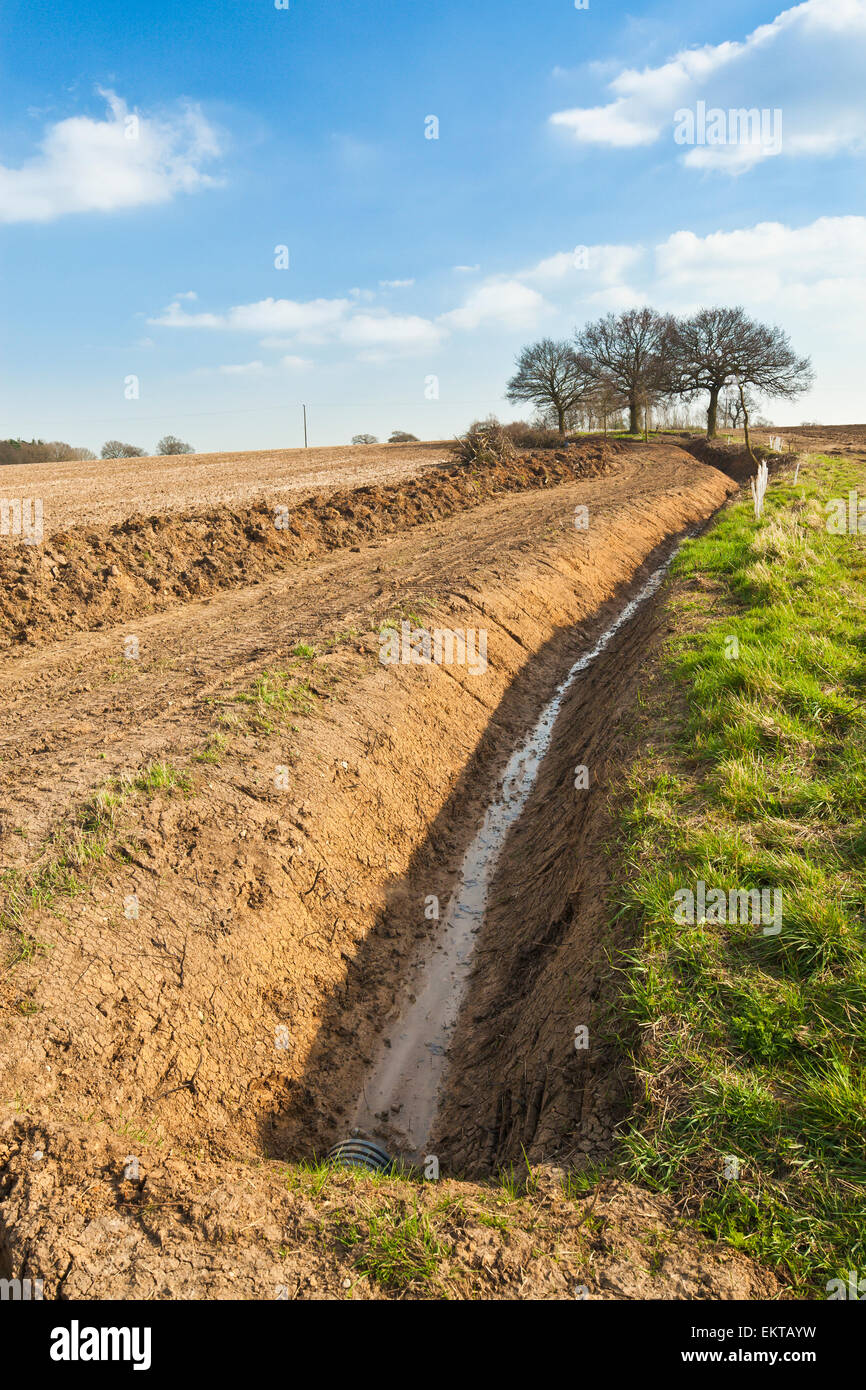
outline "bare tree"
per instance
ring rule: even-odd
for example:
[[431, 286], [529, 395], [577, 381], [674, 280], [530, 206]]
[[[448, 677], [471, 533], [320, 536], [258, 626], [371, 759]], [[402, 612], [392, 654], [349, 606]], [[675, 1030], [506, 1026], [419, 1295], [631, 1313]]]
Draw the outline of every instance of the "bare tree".
[[810, 359], [796, 354], [786, 333], [779, 326], [762, 324], [747, 320], [748, 328], [743, 334], [734, 357], [732, 375], [738, 388], [752, 388], [759, 396], [792, 400], [803, 394], [814, 382], [814, 373]]
[[719, 397], [718, 407], [722, 428], [727, 429], [737, 429], [741, 413], [741, 406], [738, 392], [734, 383], [725, 386]]
[[374, 444], [378, 443], [378, 439], [371, 434], [359, 434], [352, 437], [351, 443], [354, 445], [363, 444]]
[[391, 435], [388, 441], [390, 443], [402, 443], [419, 442], [416, 436], [408, 432], [400, 430], [394, 430]]
[[669, 389], [673, 322], [670, 316], [661, 315], [649, 307], [630, 309], [618, 315], [611, 313], [593, 323], [586, 325], [577, 335], [577, 347], [590, 361], [596, 377], [607, 376], [626, 399], [629, 413], [629, 432], [635, 434], [639, 428], [639, 414], [643, 405]]
[[194, 452], [191, 445], [181, 440], [177, 437], [169, 434], [165, 436], [157, 443], [156, 450], [156, 454], [170, 456], [177, 455], [190, 454]]
[[741, 306], [701, 309], [691, 317], [675, 321], [672, 340], [673, 354], [673, 386], [677, 394], [690, 397], [706, 391], [709, 395], [706, 418], [708, 439], [716, 437], [719, 398], [724, 388], [732, 382], [739, 347], [751, 324]]
[[[677, 393], [691, 397], [705, 390], [709, 395], [707, 414], [707, 438], [716, 437], [719, 399], [725, 389], [733, 385], [739, 398], [739, 383], [764, 395], [794, 398], [807, 388], [813, 378], [809, 359], [797, 358], [783, 330], [754, 322], [741, 306], [702, 309], [689, 318], [675, 322], [672, 335], [673, 360], [672, 387]], [[742, 401], [738, 400], [737, 417], [743, 413]]]
[[742, 419], [745, 449], [750, 457], [757, 465], [758, 461], [752, 451], [750, 437], [750, 415], [755, 405], [755, 401], [748, 388], [747, 384], [741, 377], [736, 376], [737, 404], [737, 420]]
[[45, 462], [85, 460], [93, 460], [97, 457], [93, 452], [85, 447], [72, 446], [63, 441], [54, 441], [48, 442], [40, 440], [25, 441], [20, 439], [0, 439], [0, 465]]
[[622, 413], [628, 403], [623, 393], [617, 386], [613, 378], [606, 374], [602, 374], [597, 378], [588, 394], [586, 402], [590, 423], [600, 420], [605, 436], [612, 420], [621, 423]]
[[100, 456], [104, 459], [129, 458], [145, 456], [145, 450], [141, 448], [115, 440], [109, 440], [103, 445]]
[[749, 436], [750, 414], [753, 407], [752, 393], [774, 398], [795, 399], [809, 388], [814, 380], [814, 373], [809, 358], [797, 356], [782, 328], [748, 321], [748, 329], [743, 334], [735, 355], [732, 374], [737, 389], [743, 421], [745, 446], [748, 453], [754, 459]]
[[550, 410], [555, 417], [560, 435], [565, 435], [567, 419], [590, 389], [592, 385], [591, 365], [587, 358], [576, 352], [572, 344], [547, 338], [523, 348], [517, 359], [515, 373], [509, 381], [506, 390], [506, 398], [511, 402], [532, 402], [543, 411]]

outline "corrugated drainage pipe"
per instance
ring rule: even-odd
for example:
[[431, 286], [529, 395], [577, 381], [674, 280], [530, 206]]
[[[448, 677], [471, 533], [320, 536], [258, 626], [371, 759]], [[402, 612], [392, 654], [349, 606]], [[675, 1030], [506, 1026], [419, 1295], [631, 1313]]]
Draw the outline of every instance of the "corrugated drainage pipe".
[[359, 1138], [353, 1138], [339, 1143], [330, 1150], [327, 1156], [330, 1162], [365, 1169], [372, 1172], [390, 1173], [393, 1161], [386, 1151], [371, 1141]]

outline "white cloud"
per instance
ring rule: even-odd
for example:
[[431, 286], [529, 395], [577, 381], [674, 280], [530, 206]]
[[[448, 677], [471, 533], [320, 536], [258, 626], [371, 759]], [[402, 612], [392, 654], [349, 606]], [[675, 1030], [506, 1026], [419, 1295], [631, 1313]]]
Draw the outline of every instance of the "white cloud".
[[517, 279], [496, 278], [487, 281], [470, 293], [462, 306], [441, 316], [439, 322], [449, 327], [465, 330], [473, 330], [485, 323], [499, 323], [511, 328], [529, 327], [538, 319], [545, 306], [544, 299], [538, 291]]
[[857, 315], [862, 314], [866, 297], [866, 218], [860, 216], [824, 217], [798, 229], [778, 222], [763, 222], [751, 228], [699, 236], [689, 231], [677, 231], [655, 249], [655, 287], [668, 307], [683, 311], [704, 303], [719, 301], [743, 301], [756, 311], [781, 318], [790, 310], [816, 316], [831, 309]]
[[364, 348], [395, 348], [415, 350], [437, 347], [443, 336], [443, 330], [429, 320], [415, 315], [393, 315], [386, 313], [357, 313], [342, 327], [340, 335], [344, 343]]
[[487, 326], [499, 325], [506, 329], [530, 331], [541, 323], [552, 323], [566, 313], [573, 316], [583, 304], [591, 311], [619, 309], [629, 304], [643, 302], [643, 292], [632, 283], [648, 253], [642, 245], [599, 244], [592, 246], [579, 246], [570, 251], [556, 253], [509, 276], [489, 277], [471, 292], [461, 306], [442, 315], [438, 321], [450, 328], [471, 331]]
[[226, 330], [270, 334], [289, 334], [313, 339], [333, 328], [344, 320], [353, 303], [348, 299], [318, 299], [306, 302], [270, 298], [253, 303], [235, 306], [223, 315], [203, 312], [188, 313], [176, 299], [158, 316], [148, 320], [149, 323], [165, 327]]
[[320, 298], [305, 302], [268, 299], [250, 304], [237, 306], [229, 311], [226, 327], [243, 332], [263, 333], [285, 333], [303, 336], [328, 330], [343, 320], [350, 306], [349, 300]]
[[[793, 157], [818, 157], [866, 149], [866, 111], [862, 99], [862, 75], [866, 61], [866, 0], [806, 0], [757, 28], [743, 40], [682, 50], [661, 66], [622, 70], [608, 82], [613, 100], [603, 105], [555, 112], [550, 123], [569, 132], [577, 143], [617, 147], [646, 146], [666, 136], [687, 167], [740, 173], [772, 154]], [[767, 140], [735, 138], [729, 122], [721, 143], [674, 144], [675, 112], [695, 109], [700, 101], [723, 112], [753, 110], [782, 113], [781, 142], [771, 146]], [[832, 80], [815, 81], [816, 73], [832, 74]]]
[[261, 375], [266, 371], [263, 362], [257, 360], [244, 364], [233, 364], [221, 365], [218, 369], [219, 373], [228, 376], [248, 376]]
[[679, 230], [654, 246], [620, 244], [591, 246], [555, 254], [516, 274], [513, 281], [543, 287], [550, 301], [546, 308], [550, 317], [591, 316], [600, 311], [619, 310], [631, 304], [650, 302], [665, 310], [684, 314], [706, 304], [743, 302], [751, 312], [769, 318], [806, 314], [811, 322], [810, 334], [821, 337], [826, 325], [819, 322], [821, 312], [844, 313], [850, 320], [863, 312], [866, 295], [866, 216], [822, 217], [800, 228], [777, 222], [762, 222], [751, 227], [700, 236], [690, 230]]
[[206, 313], [188, 314], [182, 307], [178, 300], [173, 300], [159, 316], [150, 318], [146, 321], [151, 325], [175, 327], [217, 328], [226, 327], [223, 316]]
[[591, 246], [576, 246], [571, 252], [562, 252], [546, 258], [530, 269], [520, 274], [518, 278], [547, 287], [552, 287], [568, 282], [582, 287], [590, 278], [594, 284], [609, 285], [620, 283], [625, 275], [637, 265], [645, 253], [642, 247], [628, 244], [599, 244]]
[[467, 265], [461, 264], [453, 267], [453, 270], [458, 273], [474, 273], [480, 271], [480, 265]]
[[651, 144], [658, 138], [659, 131], [656, 124], [630, 116], [628, 102], [621, 100], [604, 106], [555, 112], [550, 118], [552, 125], [564, 127], [570, 131], [577, 142], [603, 144], [621, 147]]
[[75, 212], [108, 212], [166, 202], [179, 193], [193, 193], [218, 183], [203, 168], [220, 154], [219, 138], [196, 104], [187, 104], [172, 113], [148, 117], [131, 112], [114, 92], [104, 91], [108, 112], [102, 120], [78, 115], [61, 121], [47, 128], [39, 152], [17, 169], [0, 165], [0, 222], [47, 222]]
[[308, 359], [294, 355], [287, 355], [282, 357], [277, 365], [269, 365], [258, 359], [245, 363], [220, 365], [216, 367], [204, 367], [195, 369], [193, 375], [205, 377], [214, 374], [235, 378], [255, 378], [275, 375], [278, 367], [288, 371], [309, 368], [312, 364]]
[[[384, 360], [389, 353], [429, 350], [438, 346], [447, 331], [444, 327], [418, 315], [397, 315], [384, 310], [361, 310], [361, 301], [347, 298], [317, 299], [305, 302], [269, 299], [233, 307], [223, 313], [189, 312], [175, 299], [160, 315], [147, 321], [162, 327], [262, 334], [261, 347], [272, 349], [291, 349], [299, 342], [324, 344], [338, 342], [375, 354], [375, 360]], [[305, 359], [290, 354], [283, 358], [284, 365], [308, 365]]]
[[415, 282], [414, 278], [406, 278], [408, 279], [379, 280], [380, 287], [388, 289], [395, 289], [406, 288], [414, 286]]

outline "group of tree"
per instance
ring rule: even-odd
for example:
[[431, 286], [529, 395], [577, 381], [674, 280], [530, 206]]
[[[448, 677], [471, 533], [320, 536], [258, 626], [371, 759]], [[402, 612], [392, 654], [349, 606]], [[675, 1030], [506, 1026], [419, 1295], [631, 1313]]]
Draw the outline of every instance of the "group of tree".
[[541, 340], [522, 349], [506, 391], [509, 401], [531, 403], [564, 435], [577, 418], [592, 416], [607, 429], [609, 422], [627, 414], [629, 432], [637, 433], [651, 410], [669, 409], [673, 403], [705, 399], [707, 437], [715, 437], [720, 424], [748, 429], [759, 397], [794, 399], [810, 387], [814, 377], [809, 359], [797, 355], [783, 329], [753, 321], [741, 306], [705, 308], [684, 319], [659, 313], [649, 307], [633, 308], [619, 314], [611, 313], [583, 327], [571, 341]]
[[96, 455], [87, 448], [72, 446], [62, 441], [46, 441], [35, 439], [28, 441], [16, 438], [0, 440], [0, 465], [95, 459]]
[[[102, 446], [101, 455], [103, 459], [133, 458], [146, 456], [146, 450], [137, 446], [117, 440], [109, 440]], [[156, 445], [155, 454], [164, 456], [190, 454], [194, 452], [192, 446], [173, 435], [165, 435]]]
[[[62, 441], [7, 439], [0, 441], [0, 465], [74, 461], [96, 461], [97, 455], [88, 448], [72, 446]], [[104, 460], [147, 456], [147, 451], [143, 448], [117, 440], [108, 440], [102, 447], [101, 456]], [[194, 451], [191, 445], [172, 435], [166, 435], [157, 443], [155, 451], [157, 455], [171, 455], [190, 454]]]
[[[399, 430], [394, 430], [387, 442], [392, 444], [399, 443], [406, 443], [419, 442], [416, 436], [405, 431]], [[377, 437], [371, 434], [365, 433], [353, 436], [351, 442], [354, 445], [367, 444], [377, 444], [379, 441]]]

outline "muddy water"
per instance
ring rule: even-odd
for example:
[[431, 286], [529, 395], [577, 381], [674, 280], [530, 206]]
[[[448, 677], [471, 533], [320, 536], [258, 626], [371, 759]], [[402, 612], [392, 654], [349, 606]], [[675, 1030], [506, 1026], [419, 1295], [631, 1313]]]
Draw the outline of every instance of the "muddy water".
[[475, 943], [484, 919], [489, 888], [508, 832], [524, 808], [546, 752], [563, 699], [574, 682], [607, 647], [617, 633], [658, 589], [676, 551], [654, 572], [633, 599], [628, 602], [592, 648], [576, 661], [542, 712], [533, 729], [509, 759], [497, 797], [487, 808], [482, 824], [463, 860], [457, 885], [428, 954], [416, 963], [408, 988], [408, 1004], [386, 1032], [379, 1057], [367, 1077], [353, 1118], [354, 1132], [378, 1138], [394, 1153], [416, 1161], [425, 1154], [448, 1064], [448, 1051], [470, 974]]

